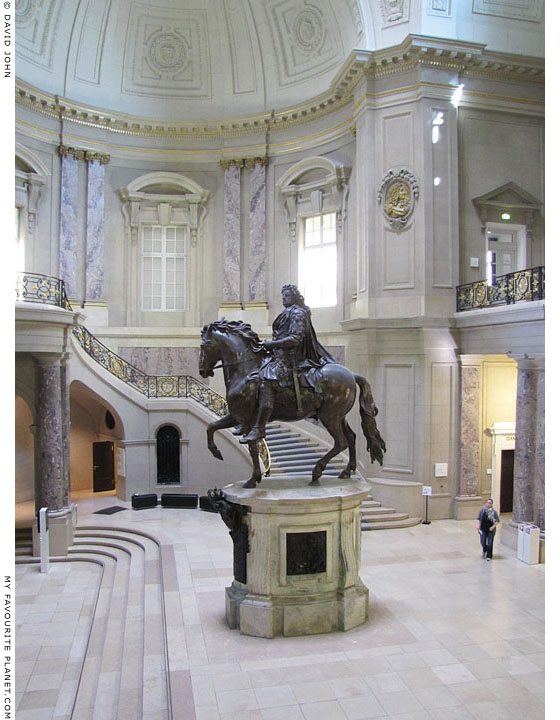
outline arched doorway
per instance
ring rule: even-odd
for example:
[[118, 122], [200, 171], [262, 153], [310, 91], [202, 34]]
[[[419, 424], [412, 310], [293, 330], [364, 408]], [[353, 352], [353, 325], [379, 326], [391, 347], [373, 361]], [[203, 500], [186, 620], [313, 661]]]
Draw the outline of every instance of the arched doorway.
[[73, 381], [70, 385], [70, 489], [71, 493], [82, 492], [95, 492], [116, 491], [118, 482], [117, 456], [124, 437], [123, 424], [115, 408], [109, 405], [103, 398], [79, 381]]
[[180, 433], [173, 425], [164, 425], [158, 431], [156, 436], [157, 450], [157, 484], [180, 484]]
[[30, 527], [35, 509], [35, 445], [33, 432], [34, 426], [34, 420], [31, 408], [23, 397], [16, 393], [15, 398], [15, 501], [16, 505], [15, 520], [16, 528], [23, 527]]

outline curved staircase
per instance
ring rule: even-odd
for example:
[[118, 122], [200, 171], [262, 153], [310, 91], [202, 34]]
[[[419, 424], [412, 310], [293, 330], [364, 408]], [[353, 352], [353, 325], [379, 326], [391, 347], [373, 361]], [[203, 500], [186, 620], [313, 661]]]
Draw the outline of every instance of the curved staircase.
[[[273, 422], [267, 426], [267, 441], [270, 457], [270, 476], [277, 476], [287, 474], [300, 473], [311, 476], [314, 465], [329, 450], [329, 445], [323, 441], [311, 438], [299, 432], [292, 424], [280, 422]], [[398, 512], [393, 508], [383, 506], [370, 495], [363, 502], [361, 508], [361, 530], [374, 530], [409, 527], [421, 523], [421, 517], [410, 517], [408, 513]], [[325, 476], [336, 477], [346, 467], [348, 460], [348, 453], [341, 453], [328, 464], [323, 474]]]

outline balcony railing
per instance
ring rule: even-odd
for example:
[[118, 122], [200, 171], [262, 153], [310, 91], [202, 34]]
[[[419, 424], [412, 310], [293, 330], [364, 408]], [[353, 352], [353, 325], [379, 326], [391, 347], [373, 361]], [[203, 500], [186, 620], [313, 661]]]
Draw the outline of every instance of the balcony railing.
[[457, 312], [500, 305], [517, 303], [523, 301], [542, 300], [545, 296], [545, 276], [544, 267], [535, 267], [495, 277], [493, 283], [489, 284], [485, 281], [479, 281], [474, 283], [458, 286], [456, 290], [457, 305]]
[[[115, 377], [149, 398], [190, 398], [207, 408], [220, 417], [225, 416], [228, 412], [227, 402], [223, 397], [203, 383], [191, 376], [148, 375], [105, 346], [82, 325], [78, 325], [73, 328], [73, 333], [83, 350], [94, 360]], [[67, 297], [63, 280], [54, 277], [30, 273], [18, 273], [16, 281], [16, 301], [45, 304], [60, 307], [67, 310], [73, 309]], [[266, 442], [262, 439], [259, 443], [259, 454], [267, 473], [270, 468], [270, 455]]]

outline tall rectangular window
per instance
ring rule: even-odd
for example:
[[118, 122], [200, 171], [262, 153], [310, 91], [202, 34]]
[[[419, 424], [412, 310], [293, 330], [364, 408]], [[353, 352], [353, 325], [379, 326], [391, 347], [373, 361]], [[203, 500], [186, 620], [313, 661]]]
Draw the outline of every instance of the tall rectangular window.
[[142, 309], [148, 311], [181, 311], [185, 309], [186, 242], [185, 228], [178, 226], [164, 226], [152, 225], [143, 227], [142, 242]]
[[336, 212], [329, 212], [324, 214], [303, 218], [303, 244], [300, 268], [300, 283], [306, 304], [312, 307], [329, 307], [337, 305], [337, 251]]

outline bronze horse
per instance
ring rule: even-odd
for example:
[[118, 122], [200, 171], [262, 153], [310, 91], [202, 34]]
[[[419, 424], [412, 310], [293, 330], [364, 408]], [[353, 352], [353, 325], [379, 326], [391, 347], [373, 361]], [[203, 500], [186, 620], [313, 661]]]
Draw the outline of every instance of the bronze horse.
[[[382, 465], [385, 444], [377, 428], [375, 417], [378, 411], [373, 400], [370, 385], [364, 377], [354, 374], [344, 366], [334, 363], [327, 363], [319, 371], [318, 393], [307, 387], [301, 387], [301, 401], [303, 418], [313, 417], [321, 422], [334, 439], [334, 445], [316, 464], [313, 470], [311, 484], [317, 485], [320, 477], [329, 461], [345, 449], [349, 449], [349, 462], [338, 478], [348, 479], [356, 469], [356, 437], [345, 418], [355, 402], [357, 384], [360, 390], [359, 400], [361, 423], [372, 463], [376, 460]], [[199, 362], [199, 372], [202, 377], [212, 376], [220, 361], [223, 369], [229, 413], [207, 427], [207, 447], [216, 458], [223, 460], [222, 454], [214, 442], [214, 433], [218, 430], [241, 426], [244, 433], [248, 432], [253, 424], [257, 409], [258, 381], [247, 381], [247, 375], [259, 367], [267, 352], [258, 336], [249, 325], [241, 321], [228, 321], [224, 319], [207, 325], [203, 328]], [[293, 421], [302, 417], [298, 413], [294, 388], [279, 388], [275, 396], [275, 403], [271, 420]], [[255, 487], [262, 477], [256, 440], [248, 444], [253, 463], [253, 474], [243, 487]]]

